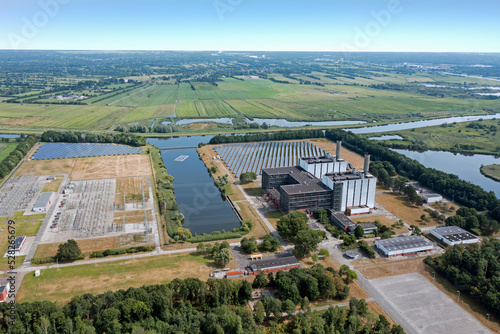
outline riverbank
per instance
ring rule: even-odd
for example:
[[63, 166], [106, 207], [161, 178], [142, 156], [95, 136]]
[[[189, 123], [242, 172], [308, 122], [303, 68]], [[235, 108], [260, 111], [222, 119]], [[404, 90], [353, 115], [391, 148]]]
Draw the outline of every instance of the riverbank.
[[489, 178], [495, 181], [500, 182], [500, 164], [491, 164], [493, 165], [488, 165], [484, 166], [483, 164], [480, 168], [480, 171], [484, 176]]

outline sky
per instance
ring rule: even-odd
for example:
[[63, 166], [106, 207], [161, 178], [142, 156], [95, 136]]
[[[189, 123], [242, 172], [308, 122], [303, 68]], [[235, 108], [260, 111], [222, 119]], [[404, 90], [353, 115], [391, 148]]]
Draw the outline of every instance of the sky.
[[126, 50], [199, 50], [222, 51], [397, 51], [420, 52], [500, 52], [500, 21], [497, 16], [500, 11], [500, 0], [301, 0], [66, 0], [0, 0], [0, 49]]

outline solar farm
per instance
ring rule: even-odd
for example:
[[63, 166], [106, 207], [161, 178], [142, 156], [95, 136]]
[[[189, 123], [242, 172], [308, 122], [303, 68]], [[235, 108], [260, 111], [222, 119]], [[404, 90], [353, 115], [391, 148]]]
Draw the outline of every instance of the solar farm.
[[40, 146], [36, 152], [32, 156], [31, 160], [41, 160], [56, 159], [73, 158], [90, 157], [111, 156], [122, 155], [137, 154], [141, 153], [142, 149], [125, 145], [113, 144], [100, 144], [78, 143], [47, 143]]
[[237, 177], [246, 172], [253, 172], [260, 175], [263, 168], [270, 168], [295, 166], [299, 164], [298, 160], [302, 157], [323, 156], [328, 152], [311, 143], [306, 141], [269, 142], [229, 144], [214, 147], [214, 149], [232, 172]]

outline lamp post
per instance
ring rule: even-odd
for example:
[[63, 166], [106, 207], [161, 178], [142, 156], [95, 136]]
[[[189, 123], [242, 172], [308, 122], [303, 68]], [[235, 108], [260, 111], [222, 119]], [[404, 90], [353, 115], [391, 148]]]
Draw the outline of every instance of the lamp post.
[[433, 284], [435, 280], [435, 272], [432, 272], [433, 278]]
[[458, 295], [457, 298], [457, 303], [459, 303], [460, 296], [460, 292], [461, 291], [457, 290]]

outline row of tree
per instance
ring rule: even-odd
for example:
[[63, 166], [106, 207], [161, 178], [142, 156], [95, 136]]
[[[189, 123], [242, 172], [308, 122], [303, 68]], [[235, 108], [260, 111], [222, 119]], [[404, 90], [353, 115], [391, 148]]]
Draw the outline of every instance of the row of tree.
[[26, 155], [29, 151], [35, 144], [38, 140], [36, 136], [32, 135], [19, 139], [19, 143], [13, 151], [6, 157], [0, 162], [0, 179], [1, 179], [8, 175]]
[[217, 144], [243, 142], [266, 141], [290, 140], [295, 139], [320, 138], [324, 137], [323, 130], [309, 129], [305, 129], [301, 130], [297, 130], [293, 131], [291, 130], [269, 133], [260, 133], [240, 135], [233, 135], [229, 136], [219, 135], [214, 136], [210, 141], [209, 144]]
[[146, 145], [146, 139], [143, 137], [128, 133], [110, 132], [93, 132], [65, 131], [61, 131], [47, 130], [41, 136], [41, 141], [48, 142], [57, 142], [80, 143], [112, 143], [129, 145], [134, 146], [142, 146]]
[[455, 175], [446, 173], [432, 168], [428, 168], [416, 161], [382, 146], [367, 139], [360, 137], [355, 134], [338, 129], [331, 129], [326, 131], [326, 137], [333, 141], [342, 140], [345, 147], [354, 151], [360, 154], [368, 153], [372, 155], [372, 160], [387, 161], [394, 166], [398, 174], [409, 179], [418, 181], [422, 185], [454, 200], [460, 204], [469, 207], [474, 208], [480, 211], [489, 210], [490, 215], [500, 222], [500, 202], [496, 197], [494, 193], [485, 191], [481, 187], [460, 179]]

